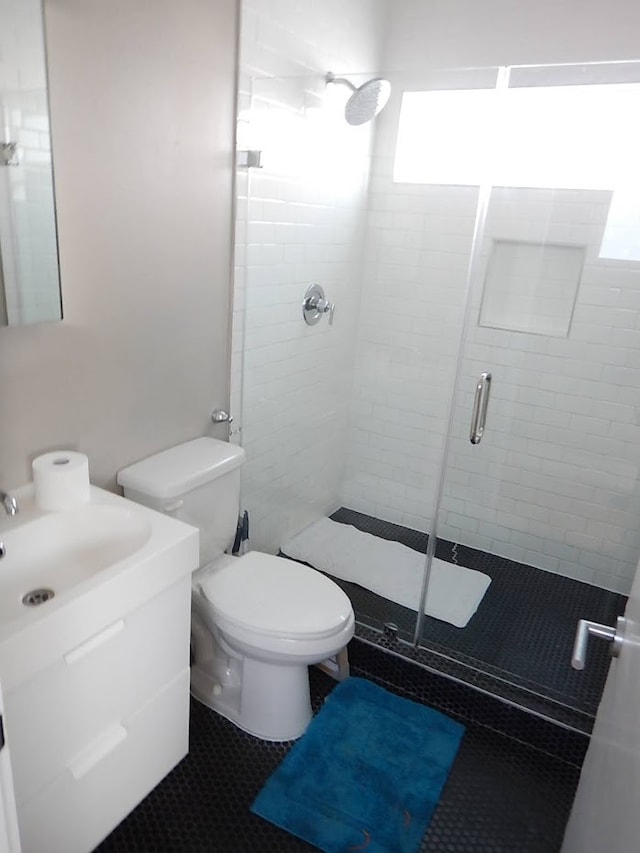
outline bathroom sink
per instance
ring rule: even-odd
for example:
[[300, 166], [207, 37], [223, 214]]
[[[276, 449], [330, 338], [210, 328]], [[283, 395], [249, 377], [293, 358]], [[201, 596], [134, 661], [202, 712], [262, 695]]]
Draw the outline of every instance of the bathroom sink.
[[139, 550], [151, 537], [151, 526], [148, 519], [124, 507], [95, 503], [91, 503], [72, 511], [52, 512], [1, 534], [6, 554], [0, 561], [0, 627], [24, 615], [24, 607], [34, 607], [67, 592], [77, 585]]
[[72, 643], [74, 634], [100, 629], [118, 612], [141, 605], [179, 577], [190, 573], [198, 566], [198, 532], [195, 528], [92, 485], [90, 502], [72, 510], [44, 511], [36, 508], [31, 485], [11, 492], [18, 500], [20, 511], [14, 517], [0, 518], [0, 541], [4, 546], [4, 555], [0, 559], [0, 669], [4, 668], [3, 681], [11, 680], [11, 670], [24, 677], [24, 665], [35, 669], [46, 664], [47, 653], [60, 643]]

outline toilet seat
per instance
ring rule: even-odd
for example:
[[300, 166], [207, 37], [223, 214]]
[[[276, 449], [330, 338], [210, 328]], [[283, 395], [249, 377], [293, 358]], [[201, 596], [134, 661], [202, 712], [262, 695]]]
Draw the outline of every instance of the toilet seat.
[[199, 585], [202, 593], [212, 607], [215, 616], [221, 617], [226, 624], [273, 638], [311, 640], [329, 637], [341, 631], [353, 618], [351, 602], [345, 593], [331, 580], [316, 570], [295, 561], [254, 551], [246, 554], [204, 577]]

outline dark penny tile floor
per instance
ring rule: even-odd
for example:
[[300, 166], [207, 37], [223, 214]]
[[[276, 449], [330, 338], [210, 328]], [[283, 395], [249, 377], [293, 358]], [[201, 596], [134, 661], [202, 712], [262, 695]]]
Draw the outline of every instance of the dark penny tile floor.
[[[435, 555], [443, 560], [481, 571], [490, 576], [492, 581], [478, 610], [463, 630], [439, 620], [426, 616], [420, 644], [420, 649], [436, 654], [423, 657], [430, 664], [455, 677], [468, 677], [477, 685], [481, 674], [484, 688], [503, 696], [508, 681], [511, 699], [516, 688], [521, 692], [517, 701], [527, 705], [541, 697], [548, 700], [547, 714], [563, 719], [563, 706], [592, 718], [597, 708], [608, 670], [610, 658], [607, 643], [590, 643], [588, 667], [579, 672], [572, 669], [570, 663], [577, 622], [582, 618], [613, 625], [626, 606], [625, 596], [464, 546], [440, 540]], [[361, 625], [378, 631], [389, 621], [397, 625], [399, 638], [412, 643], [415, 629], [416, 612], [383, 598], [356, 584], [336, 580], [349, 595]], [[428, 534], [383, 521], [342, 507], [331, 518], [382, 538], [397, 541], [416, 550], [426, 552]]]
[[[463, 723], [468, 729], [419, 853], [556, 853], [560, 848], [591, 726], [608, 667], [607, 650], [594, 644], [585, 673], [574, 673], [568, 664], [576, 623], [580, 617], [612, 623], [625, 606], [625, 597], [445, 541], [437, 543], [437, 557], [488, 573], [493, 579], [481, 607], [464, 630], [427, 617], [420, 647], [412, 646], [415, 613], [355, 585], [341, 582], [351, 598], [360, 623], [349, 650], [352, 673], [416, 701], [431, 705]], [[206, 707], [192, 700], [189, 754], [97, 849], [101, 853], [291, 853], [316, 849], [250, 813], [250, 804], [292, 744], [265, 743], [244, 733]], [[341, 508], [332, 518], [424, 552], [427, 535]], [[311, 696], [316, 711], [335, 683], [324, 672], [311, 669]], [[398, 625], [397, 637], [388, 637], [382, 629], [387, 621]]]
[[[451, 687], [441, 676], [429, 676], [424, 684], [419, 670], [408, 678], [409, 693], [389, 679], [407, 677], [404, 660], [399, 668], [380, 658], [392, 657], [379, 650], [364, 646], [354, 650], [352, 673], [376, 681], [386, 688], [424, 702], [421, 691], [429, 693], [433, 701], [427, 702], [461, 720], [468, 728], [442, 796], [420, 850], [433, 853], [555, 853], [559, 850], [579, 774], [580, 750], [562, 758], [473, 720], [476, 715], [486, 721], [485, 708], [477, 715], [476, 696], [470, 688]], [[292, 744], [269, 744], [247, 735], [204, 706], [192, 700], [190, 753], [97, 849], [101, 853], [285, 853], [316, 849], [250, 813], [249, 808], [258, 791]], [[312, 698], [316, 711], [336, 682], [315, 668], [311, 672]]]

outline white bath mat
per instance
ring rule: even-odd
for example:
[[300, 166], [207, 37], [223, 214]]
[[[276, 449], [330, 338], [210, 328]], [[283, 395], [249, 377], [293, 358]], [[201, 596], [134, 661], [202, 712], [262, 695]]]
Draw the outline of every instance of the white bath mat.
[[[423, 554], [399, 543], [385, 540], [347, 525], [323, 518], [311, 525], [288, 541], [281, 549], [287, 556], [307, 563], [337, 578], [359, 584], [385, 598], [415, 610], [420, 597], [425, 561]], [[428, 615], [448, 622], [457, 627], [465, 627], [477, 609], [491, 581], [490, 577], [480, 572], [434, 558], [425, 611]]]

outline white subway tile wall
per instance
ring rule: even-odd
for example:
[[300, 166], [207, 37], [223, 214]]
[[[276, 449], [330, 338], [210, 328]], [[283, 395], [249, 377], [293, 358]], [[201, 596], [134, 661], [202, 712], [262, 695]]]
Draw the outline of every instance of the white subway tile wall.
[[401, 99], [401, 88], [395, 85], [388, 109], [378, 117], [370, 188], [363, 285], [351, 411], [351, 427], [342, 497], [343, 505], [397, 524], [429, 531], [460, 339], [468, 265], [472, 244], [478, 198], [478, 188], [394, 184], [393, 173], [396, 133]]
[[3, 26], [0, 35], [0, 142], [16, 142], [19, 166], [0, 166], [0, 232], [2, 276], [8, 324], [32, 323], [59, 317], [60, 309], [55, 222], [51, 165], [51, 153], [42, 31], [42, 13], [40, 2], [11, 0], [3, 6]]
[[[377, 72], [385, 6], [380, 0], [358, 0], [347, 5], [334, 0], [319, 5], [251, 0], [243, 5], [238, 147], [263, 151], [263, 169], [238, 170], [237, 250], [232, 371], [232, 408], [242, 427], [242, 442], [248, 455], [243, 477], [243, 507], [250, 511], [252, 547], [274, 553], [289, 536], [340, 505], [340, 486], [344, 471], [360, 285], [371, 137], [371, 127], [349, 127], [325, 84], [325, 73]], [[315, 327], [304, 324], [301, 301], [311, 283], [319, 283], [336, 306], [334, 325], [325, 316]]]

